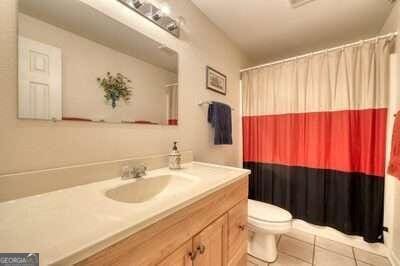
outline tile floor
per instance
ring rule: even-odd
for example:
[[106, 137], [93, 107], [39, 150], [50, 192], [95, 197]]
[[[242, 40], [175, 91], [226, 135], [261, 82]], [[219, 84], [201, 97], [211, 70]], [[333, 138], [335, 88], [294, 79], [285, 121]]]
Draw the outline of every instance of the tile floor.
[[285, 235], [279, 236], [278, 243], [278, 249], [279, 255], [277, 261], [270, 264], [257, 260], [249, 255], [248, 258], [248, 266], [308, 266], [312, 265], [323, 266], [388, 266], [392, 265], [387, 258], [330, 240], [296, 230], [292, 230], [291, 232]]

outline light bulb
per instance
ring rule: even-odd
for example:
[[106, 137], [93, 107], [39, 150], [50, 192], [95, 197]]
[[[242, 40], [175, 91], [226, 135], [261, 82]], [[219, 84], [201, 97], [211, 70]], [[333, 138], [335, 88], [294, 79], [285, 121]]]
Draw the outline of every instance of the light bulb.
[[171, 14], [171, 10], [169, 5], [165, 2], [164, 2], [159, 6], [161, 7], [159, 7], [163, 15], [165, 15], [169, 16]]

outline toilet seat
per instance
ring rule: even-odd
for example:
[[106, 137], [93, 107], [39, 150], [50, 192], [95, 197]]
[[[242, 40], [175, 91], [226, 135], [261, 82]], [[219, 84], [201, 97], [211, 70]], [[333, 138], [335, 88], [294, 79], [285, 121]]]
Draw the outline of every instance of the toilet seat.
[[287, 211], [277, 206], [262, 202], [249, 199], [248, 202], [248, 217], [249, 221], [256, 224], [265, 225], [270, 225], [278, 223], [283, 223], [285, 224], [292, 221], [292, 215]]

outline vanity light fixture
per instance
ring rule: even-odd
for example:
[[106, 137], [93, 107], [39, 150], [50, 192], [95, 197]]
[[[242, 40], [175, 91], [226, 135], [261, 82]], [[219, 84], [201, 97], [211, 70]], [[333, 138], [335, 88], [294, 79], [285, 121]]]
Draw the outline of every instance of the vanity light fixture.
[[152, 19], [156, 21], [159, 21], [157, 20], [161, 19], [162, 15], [162, 13], [163, 12], [159, 11], [157, 12], [152, 15]]
[[140, 0], [126, 0], [126, 2], [125, 0], [126, 4], [137, 9], [141, 7], [142, 5], [143, 7], [144, 2]]
[[171, 14], [171, 10], [169, 5], [167, 4], [169, 3], [164, 2], [160, 5], [160, 9], [163, 15], [165, 15], [169, 16]]
[[173, 31], [177, 29], [178, 28], [178, 24], [177, 26], [176, 22], [171, 22], [171, 23], [167, 25], [167, 28], [169, 31]]
[[150, 8], [146, 8], [146, 9], [143, 13], [144, 16], [150, 20], [153, 21], [153, 10], [151, 9], [153, 9], [151, 6]]
[[158, 11], [154, 13], [152, 18], [156, 21], [157, 21], [163, 17], [165, 16], [169, 16], [171, 12], [169, 5], [165, 2], [163, 2], [160, 6]]
[[170, 8], [168, 3], [164, 2], [158, 6], [153, 5], [150, 1], [144, 0], [117, 0], [117, 1], [151, 21], [163, 29], [167, 31], [176, 37], [179, 38], [180, 29], [180, 25], [175, 19], [170, 16]]
[[134, 4], [133, 4], [136, 9], [140, 8], [143, 4], [140, 0], [138, 0], [134, 1]]

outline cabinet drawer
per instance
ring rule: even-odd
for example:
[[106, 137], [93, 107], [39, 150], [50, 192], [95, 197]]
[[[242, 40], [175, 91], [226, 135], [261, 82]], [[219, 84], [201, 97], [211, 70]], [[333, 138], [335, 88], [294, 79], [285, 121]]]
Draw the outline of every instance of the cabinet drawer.
[[228, 250], [229, 258], [240, 258], [246, 254], [247, 250], [247, 220], [248, 216], [247, 211], [247, 199], [244, 199], [234, 207], [228, 212], [228, 230], [229, 234], [228, 239]]

